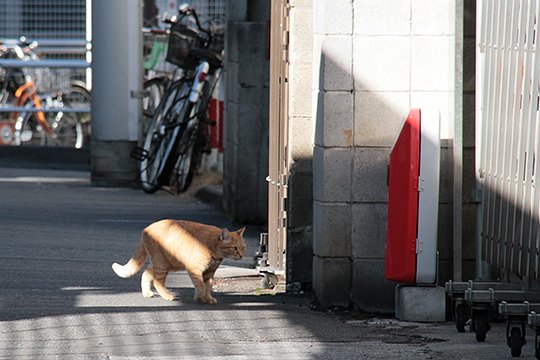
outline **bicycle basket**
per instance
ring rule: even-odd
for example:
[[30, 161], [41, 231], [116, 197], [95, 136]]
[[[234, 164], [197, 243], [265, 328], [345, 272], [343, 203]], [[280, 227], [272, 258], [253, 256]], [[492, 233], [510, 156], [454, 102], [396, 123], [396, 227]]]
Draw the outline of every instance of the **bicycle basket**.
[[184, 68], [188, 67], [193, 62], [193, 58], [189, 55], [192, 48], [200, 47], [202, 40], [198, 33], [196, 31], [189, 28], [185, 25], [180, 23], [173, 23], [170, 29], [170, 32], [166, 57], [166, 61], [171, 63], [179, 67]]

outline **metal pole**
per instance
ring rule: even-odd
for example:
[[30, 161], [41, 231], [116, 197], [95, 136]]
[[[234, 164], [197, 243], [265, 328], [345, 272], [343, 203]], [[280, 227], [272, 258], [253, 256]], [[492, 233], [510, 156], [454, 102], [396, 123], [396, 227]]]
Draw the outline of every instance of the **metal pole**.
[[455, 68], [454, 101], [454, 129], [453, 152], [453, 252], [453, 275], [454, 281], [462, 281], [462, 261], [463, 257], [462, 250], [462, 202], [463, 158], [463, 25], [464, 7], [463, 0], [457, 0], [455, 3]]

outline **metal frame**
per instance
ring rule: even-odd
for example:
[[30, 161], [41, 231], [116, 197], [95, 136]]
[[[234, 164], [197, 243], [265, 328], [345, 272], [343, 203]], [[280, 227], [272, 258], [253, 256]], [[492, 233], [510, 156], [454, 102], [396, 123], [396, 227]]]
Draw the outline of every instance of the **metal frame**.
[[475, 332], [477, 341], [484, 341], [489, 327], [490, 316], [495, 312], [505, 317], [507, 324], [507, 342], [514, 356], [518, 357], [525, 342], [525, 326], [527, 322], [536, 330], [536, 356], [539, 357], [540, 318], [533, 312], [539, 310], [540, 305], [530, 302], [540, 302], [540, 192], [537, 185], [538, 167], [540, 151], [540, 51], [537, 51], [540, 13], [540, 0], [477, 0], [476, 117], [476, 189], [482, 204], [478, 212], [476, 267], [477, 279], [487, 280], [482, 261], [489, 263], [500, 275], [501, 282], [447, 282], [446, 291], [453, 303], [454, 317], [458, 331], [463, 331], [464, 320], [471, 317], [471, 330]]
[[289, 61], [288, 55], [289, 45], [289, 0], [279, 0], [271, 2], [270, 54], [270, 96], [269, 125], [269, 176], [267, 177], [269, 194], [268, 205], [267, 262], [260, 268], [260, 272], [284, 275], [286, 266], [285, 262], [287, 219], [286, 205], [289, 170], [288, 123], [288, 96], [289, 92], [288, 85]]
[[537, 51], [537, 28], [536, 19], [540, 19], [540, 6], [536, 0], [479, 1], [479, 11], [483, 14], [479, 38], [479, 51], [482, 63], [478, 70], [482, 85], [478, 103], [480, 116], [477, 120], [482, 131], [478, 146], [480, 151], [477, 180], [482, 186], [483, 219], [482, 224], [482, 254], [486, 261], [500, 270], [504, 278], [514, 274], [522, 278], [526, 288], [536, 285], [531, 282], [538, 279], [539, 258], [536, 251], [540, 248], [539, 213], [540, 193], [536, 186], [538, 167], [537, 155], [540, 147], [540, 127], [538, 123], [538, 103], [539, 95], [540, 55]]

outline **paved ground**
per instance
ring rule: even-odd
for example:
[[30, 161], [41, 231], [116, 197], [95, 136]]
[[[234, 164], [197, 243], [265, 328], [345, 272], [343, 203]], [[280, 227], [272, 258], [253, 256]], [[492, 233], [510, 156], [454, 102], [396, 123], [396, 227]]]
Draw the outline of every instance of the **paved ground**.
[[[110, 268], [111, 262], [128, 260], [143, 226], [161, 218], [182, 218], [235, 228], [217, 208], [199, 202], [190, 196], [175, 197], [163, 192], [151, 195], [132, 189], [107, 189], [89, 187], [88, 173], [80, 172], [0, 168], [0, 359], [335, 359], [503, 359], [511, 357], [504, 338], [504, 324], [494, 324], [485, 344], [476, 343], [474, 333], [457, 334], [452, 323], [436, 324], [401, 323], [391, 319], [341, 312], [312, 311], [310, 297], [260, 292], [257, 277], [223, 278], [216, 283], [218, 305], [200, 305], [192, 302], [193, 288], [186, 275], [180, 272], [169, 277], [167, 285], [180, 296], [180, 300], [172, 303], [157, 298], [145, 299], [140, 295], [139, 278], [119, 279]], [[222, 276], [236, 272], [245, 275], [251, 261], [247, 259], [241, 262], [228, 261]], [[259, 229], [248, 228], [249, 253], [255, 252]], [[524, 358], [533, 358], [533, 337], [529, 330], [527, 345], [523, 349]]]

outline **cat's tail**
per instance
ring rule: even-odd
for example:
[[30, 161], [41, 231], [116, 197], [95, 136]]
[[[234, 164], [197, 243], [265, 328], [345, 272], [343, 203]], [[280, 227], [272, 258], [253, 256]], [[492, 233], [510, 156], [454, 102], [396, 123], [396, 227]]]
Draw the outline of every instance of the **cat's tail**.
[[143, 232], [140, 242], [134, 253], [130, 259], [125, 265], [121, 265], [117, 263], [112, 264], [112, 268], [119, 277], [126, 278], [132, 277], [134, 275], [142, 268], [148, 255], [146, 250], [144, 246], [144, 237], [147, 235]]

